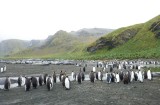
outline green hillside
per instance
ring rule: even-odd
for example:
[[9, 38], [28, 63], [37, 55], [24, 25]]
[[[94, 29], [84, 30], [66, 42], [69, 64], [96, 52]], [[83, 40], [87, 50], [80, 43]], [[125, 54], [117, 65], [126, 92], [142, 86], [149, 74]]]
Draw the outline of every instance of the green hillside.
[[70, 59], [128, 59], [149, 58], [160, 58], [160, 15], [144, 23], [133, 25], [134, 26], [123, 27], [103, 36], [98, 39], [96, 38], [98, 37], [88, 36], [76, 36], [71, 34], [64, 31], [59, 31], [54, 35], [49, 38], [43, 46], [37, 48], [31, 49], [29, 49], [11, 56], [9, 57], [16, 58], [32, 58], [36, 57], [39, 58], [49, 58]]
[[160, 16], [158, 16], [150, 20], [145, 23], [135, 25], [127, 27], [121, 28], [109, 34], [104, 36], [97, 40], [88, 47], [87, 46], [87, 51], [90, 52], [90, 56], [93, 56], [90, 58], [99, 59], [107, 58], [111, 59], [115, 58], [124, 59], [144, 58], [160, 58]]
[[71, 56], [76, 55], [76, 56], [82, 53], [83, 53], [84, 48], [94, 42], [97, 38], [97, 36], [79, 36], [73, 35], [64, 31], [60, 30], [52, 36], [50, 36], [45, 40], [44, 44], [40, 47], [34, 48], [30, 48], [26, 50], [24, 50], [10, 56], [8, 57], [11, 58], [67, 58]]

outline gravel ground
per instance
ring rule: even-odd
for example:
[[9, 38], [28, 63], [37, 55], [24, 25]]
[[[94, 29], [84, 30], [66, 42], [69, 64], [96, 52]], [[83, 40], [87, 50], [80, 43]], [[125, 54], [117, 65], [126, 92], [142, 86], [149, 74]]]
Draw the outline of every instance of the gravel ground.
[[[52, 90], [48, 91], [45, 85], [40, 87], [40, 86], [36, 89], [32, 89], [28, 92], [24, 92], [24, 87], [19, 87], [13, 88], [8, 91], [6, 91], [2, 89], [0, 89], [0, 105], [14, 104], [17, 105], [71, 105], [108, 105], [106, 104], [113, 105], [159, 105], [160, 101], [159, 99], [160, 95], [160, 78], [154, 78], [152, 81], [144, 80], [143, 84], [138, 82], [133, 82], [125, 86], [122, 82], [118, 83], [114, 83], [108, 84], [104, 81], [95, 81], [95, 83], [90, 83], [90, 81], [83, 81], [81, 85], [76, 82], [77, 81], [71, 82], [71, 88], [70, 90], [66, 90], [63, 88], [61, 83], [55, 83]], [[71, 74], [71, 71], [79, 71], [80, 67], [76, 67], [75, 65], [58, 65], [40, 66], [36, 65], [14, 64], [7, 64], [7, 71], [3, 73], [0, 73], [0, 77], [9, 76], [29, 75], [33, 75], [45, 73], [52, 74], [55, 70], [57, 74], [58, 73], [62, 70], [67, 72], [67, 74]], [[92, 68], [93, 64], [88, 64], [86, 74], [88, 74]]]

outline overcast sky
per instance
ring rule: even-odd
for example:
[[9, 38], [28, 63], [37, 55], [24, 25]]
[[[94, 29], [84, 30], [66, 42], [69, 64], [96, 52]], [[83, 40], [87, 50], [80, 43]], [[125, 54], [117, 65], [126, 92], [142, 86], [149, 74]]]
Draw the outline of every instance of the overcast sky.
[[36, 39], [45, 39], [48, 35], [52, 35], [59, 30], [64, 30], [69, 32], [73, 30], [74, 31], [83, 28], [109, 28], [114, 29], [122, 27], [139, 23], [145, 22], [154, 17], [160, 14], [160, 0], [0, 0], [0, 40], [9, 39], [23, 39], [27, 40]]

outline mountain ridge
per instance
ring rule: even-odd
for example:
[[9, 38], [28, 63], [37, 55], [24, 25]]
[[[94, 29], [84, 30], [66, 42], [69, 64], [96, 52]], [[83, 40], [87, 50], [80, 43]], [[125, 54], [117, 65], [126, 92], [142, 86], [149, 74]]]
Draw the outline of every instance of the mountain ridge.
[[[86, 30], [90, 30], [88, 31], [92, 34], [84, 35], [79, 35], [71, 34], [71, 32], [67, 32], [62, 30], [57, 31], [54, 35], [47, 36], [49, 37], [43, 40], [35, 40], [27, 41], [27, 45], [24, 48], [24, 49], [16, 51], [13, 54], [12, 52], [11, 56], [18, 56], [20, 55], [22, 57], [28, 55], [28, 56], [32, 56], [32, 52], [34, 57], [35, 56], [40, 55], [40, 56], [49, 55], [53, 53], [55, 54], [56, 53], [69, 52], [78, 50], [82, 49], [83, 46], [85, 46], [85, 44], [90, 43], [94, 41], [102, 35], [99, 34], [98, 36], [97, 33], [93, 34], [94, 32], [91, 32], [95, 29], [89, 28], [91, 29], [83, 28]], [[99, 30], [102, 28], [97, 28], [95, 32], [97, 32], [97, 30]], [[7, 55], [10, 55], [9, 51]], [[14, 48], [14, 47], [16, 48], [15, 46], [11, 46]], [[75, 31], [75, 33], [77, 32], [79, 31]], [[110, 31], [107, 31], [104, 33], [108, 32]], [[82, 28], [81, 30], [83, 30]], [[104, 28], [103, 30], [105, 30]], [[107, 28], [106, 30], [108, 30]], [[103, 32], [102, 34], [104, 34]], [[26, 53], [27, 52], [29, 53]]]

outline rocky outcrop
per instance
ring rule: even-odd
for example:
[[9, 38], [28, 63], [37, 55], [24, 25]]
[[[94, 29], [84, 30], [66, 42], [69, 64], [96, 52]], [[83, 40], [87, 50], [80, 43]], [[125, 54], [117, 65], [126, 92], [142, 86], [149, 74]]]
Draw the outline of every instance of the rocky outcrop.
[[151, 25], [150, 29], [155, 35], [155, 37], [160, 39], [160, 21], [156, 22], [155, 22]]
[[124, 31], [118, 35], [117, 34], [114, 38], [114, 36], [110, 36], [105, 38], [106, 37], [102, 37], [98, 40], [96, 42], [93, 46], [89, 46], [87, 49], [88, 52], [95, 52], [96, 50], [104, 48], [104, 47], [108, 49], [109, 50], [125, 43], [136, 35], [139, 30], [132, 29], [128, 29]]

